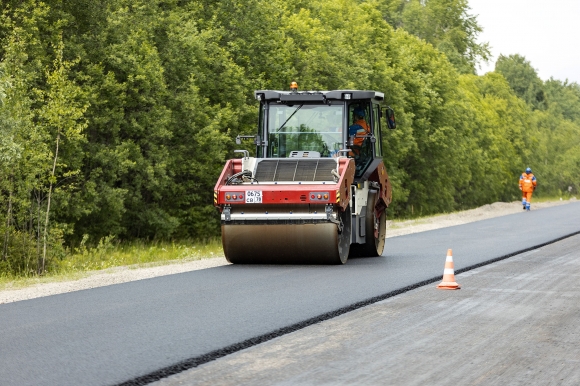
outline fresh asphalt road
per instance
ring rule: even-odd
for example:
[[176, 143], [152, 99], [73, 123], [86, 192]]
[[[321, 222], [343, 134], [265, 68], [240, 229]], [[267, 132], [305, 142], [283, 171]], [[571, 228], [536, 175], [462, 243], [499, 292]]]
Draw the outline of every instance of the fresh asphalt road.
[[0, 305], [0, 380], [3, 385], [105, 385], [128, 381], [160, 369], [332, 311], [442, 275], [447, 248], [452, 248], [456, 270], [520, 251], [580, 232], [580, 202], [491, 219], [468, 224], [388, 239], [384, 256], [376, 258], [352, 259], [344, 266], [226, 266]]

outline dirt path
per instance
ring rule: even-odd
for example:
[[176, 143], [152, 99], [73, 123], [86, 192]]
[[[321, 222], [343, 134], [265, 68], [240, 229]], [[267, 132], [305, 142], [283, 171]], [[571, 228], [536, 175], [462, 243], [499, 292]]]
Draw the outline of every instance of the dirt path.
[[[121, 267], [87, 273], [86, 277], [76, 280], [53, 282], [37, 284], [25, 288], [13, 289], [7, 289], [0, 291], [0, 304], [92, 288], [167, 275], [220, 266], [228, 264], [224, 257], [215, 258], [186, 262], [178, 262], [171, 264], [143, 268], [139, 267]], [[440, 215], [416, 220], [400, 221], [387, 221], [387, 238], [468, 223], [485, 219], [521, 212], [522, 208], [519, 202], [507, 203], [498, 202], [474, 209], [445, 215]], [[567, 203], [571, 201], [552, 201], [552, 202], [534, 203], [534, 210]], [[575, 198], [570, 200], [575, 202]]]

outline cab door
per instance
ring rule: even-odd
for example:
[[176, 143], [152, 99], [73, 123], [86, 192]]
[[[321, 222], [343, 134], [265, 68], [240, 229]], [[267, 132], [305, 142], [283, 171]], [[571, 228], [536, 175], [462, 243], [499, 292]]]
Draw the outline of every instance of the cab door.
[[374, 159], [375, 146], [373, 141], [374, 123], [374, 108], [370, 101], [358, 101], [354, 101], [349, 105], [348, 112], [348, 118], [349, 128], [348, 132], [351, 151], [348, 157], [354, 158], [356, 167], [355, 176], [355, 180], [364, 175], [365, 172]]

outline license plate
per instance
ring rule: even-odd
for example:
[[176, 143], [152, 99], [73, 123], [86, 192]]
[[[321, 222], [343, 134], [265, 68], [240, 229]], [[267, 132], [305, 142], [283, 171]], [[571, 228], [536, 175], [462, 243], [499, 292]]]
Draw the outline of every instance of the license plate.
[[248, 203], [262, 203], [262, 191], [246, 191], [246, 198], [245, 202]]

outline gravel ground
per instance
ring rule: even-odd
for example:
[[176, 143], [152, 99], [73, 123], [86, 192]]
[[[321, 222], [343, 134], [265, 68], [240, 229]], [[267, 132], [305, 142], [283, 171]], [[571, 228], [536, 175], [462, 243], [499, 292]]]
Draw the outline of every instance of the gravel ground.
[[[77, 280], [53, 282], [33, 285], [29, 287], [16, 289], [6, 289], [0, 291], [0, 304], [92, 288], [167, 275], [220, 266], [229, 264], [223, 256], [181, 263], [176, 263], [158, 266], [142, 268], [130, 267], [121, 267], [91, 272], [87, 276]], [[507, 203], [497, 202], [474, 209], [450, 214], [399, 222], [387, 221], [387, 238], [457, 225], [510, 214], [522, 211], [521, 204], [517, 202]], [[533, 210], [564, 204], [577, 199], [573, 198], [568, 201], [560, 201], [533, 203]]]

